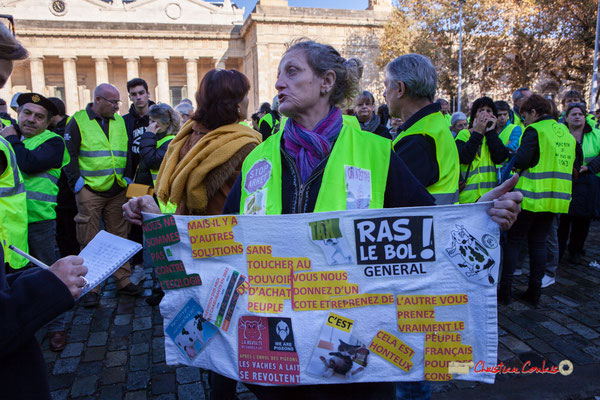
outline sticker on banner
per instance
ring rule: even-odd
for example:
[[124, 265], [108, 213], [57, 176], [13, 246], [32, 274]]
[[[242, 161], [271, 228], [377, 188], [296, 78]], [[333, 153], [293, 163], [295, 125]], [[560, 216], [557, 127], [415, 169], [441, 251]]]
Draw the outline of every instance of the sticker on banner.
[[254, 316], [241, 316], [238, 322], [238, 353], [239, 377], [242, 381], [258, 383], [264, 383], [281, 385], [300, 384], [300, 377], [299, 358], [296, 351], [291, 318], [262, 317]]
[[371, 171], [366, 169], [345, 165], [345, 180], [347, 196], [347, 210], [360, 209], [368, 209], [371, 198]]
[[191, 298], [181, 309], [168, 325], [165, 330], [167, 334], [187, 359], [191, 362], [207, 344], [212, 337], [217, 333], [217, 328], [203, 318], [203, 309], [194, 298]]
[[354, 325], [354, 320], [345, 317], [334, 313], [330, 313], [326, 320], [321, 332], [317, 346], [308, 365], [307, 373], [318, 377], [348, 381], [356, 380], [364, 371], [367, 366], [367, 360], [370, 353], [366, 345], [351, 334], [352, 328]]
[[369, 265], [363, 268], [364, 277], [379, 277], [413, 275], [422, 275], [427, 273], [427, 266], [436, 259], [434, 235], [434, 221], [433, 216], [408, 216], [406, 217], [389, 217], [366, 219], [358, 219], [354, 221], [355, 229], [355, 238], [357, 263], [361, 265]]
[[213, 283], [204, 313], [204, 318], [212, 323], [223, 331], [227, 331], [233, 316], [240, 294], [238, 290], [247, 279], [237, 271], [230, 268], [226, 267]]
[[468, 229], [463, 225], [456, 224], [455, 229], [451, 231], [451, 235], [448, 246], [445, 251], [451, 261], [464, 276], [470, 281], [489, 286], [496, 284], [498, 273], [498, 262], [495, 260], [499, 258], [498, 239], [494, 236], [475, 228], [469, 227]]
[[344, 238], [339, 225], [339, 218], [331, 218], [333, 219], [322, 220], [309, 222], [309, 232], [312, 242], [318, 246], [322, 251], [329, 265], [353, 264], [353, 258], [352, 253], [348, 244]]

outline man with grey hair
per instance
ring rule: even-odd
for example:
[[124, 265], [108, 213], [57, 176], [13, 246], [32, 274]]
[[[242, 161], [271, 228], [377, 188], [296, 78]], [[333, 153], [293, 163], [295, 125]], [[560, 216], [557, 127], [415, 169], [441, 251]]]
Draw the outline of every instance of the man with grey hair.
[[464, 113], [459, 111], [460, 112], [455, 112], [451, 117], [451, 133], [455, 139], [457, 135], [461, 130], [469, 128], [468, 127], [468, 121], [467, 117]]
[[179, 114], [181, 118], [181, 125], [185, 124], [190, 118], [193, 113], [194, 110], [192, 105], [186, 102], [182, 102], [178, 104], [175, 108], [175, 109]]
[[[65, 137], [71, 160], [65, 170], [69, 184], [76, 196], [78, 212], [75, 218], [78, 239], [82, 248], [86, 246], [100, 230], [100, 217], [102, 216], [107, 231], [127, 239], [129, 228], [128, 224], [122, 217], [122, 206], [126, 201], [126, 189], [133, 175], [127, 130], [123, 118], [117, 113], [121, 104], [119, 91], [111, 84], [101, 84], [94, 90], [94, 101], [83, 110], [76, 112], [67, 126]], [[130, 266], [128, 261], [112, 275], [116, 278], [116, 285], [119, 293], [130, 295], [140, 295], [143, 289], [130, 282]], [[97, 306], [99, 302], [99, 286], [83, 296], [82, 304], [87, 307]]]
[[531, 90], [527, 87], [522, 87], [513, 92], [512, 96], [513, 102], [513, 109], [510, 114], [510, 122], [515, 125], [520, 126], [522, 131], [524, 131], [524, 126], [523, 119], [520, 115], [520, 107], [532, 94]]
[[392, 117], [399, 117], [406, 122], [398, 129], [399, 133], [393, 142], [395, 152], [400, 156], [417, 179], [423, 184], [436, 200], [436, 205], [458, 203], [459, 159], [457, 148], [445, 118], [442, 114], [440, 103], [433, 103], [437, 82], [437, 72], [429, 59], [419, 54], [408, 54], [399, 57], [386, 65], [385, 90], [385, 97]]

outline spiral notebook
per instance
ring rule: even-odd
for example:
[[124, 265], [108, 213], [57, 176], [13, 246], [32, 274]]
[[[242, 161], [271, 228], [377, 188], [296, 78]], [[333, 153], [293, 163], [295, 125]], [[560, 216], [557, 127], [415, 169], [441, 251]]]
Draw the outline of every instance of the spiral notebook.
[[142, 249], [142, 245], [138, 243], [123, 238], [101, 230], [78, 255], [84, 259], [84, 265], [89, 269], [86, 278], [90, 284], [82, 290], [82, 295], [88, 292], [108, 278], [135, 254]]

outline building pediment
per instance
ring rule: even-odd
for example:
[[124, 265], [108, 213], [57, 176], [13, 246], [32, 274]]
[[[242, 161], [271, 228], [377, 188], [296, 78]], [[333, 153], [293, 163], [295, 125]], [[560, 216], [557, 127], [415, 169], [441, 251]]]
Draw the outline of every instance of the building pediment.
[[0, 0], [0, 13], [13, 15], [16, 21], [23, 20], [39, 20], [50, 21], [54, 20], [98, 23], [96, 22], [105, 22], [150, 23], [159, 24], [241, 25], [243, 21], [243, 9], [239, 9], [228, 0], [218, 3], [199, 0]]

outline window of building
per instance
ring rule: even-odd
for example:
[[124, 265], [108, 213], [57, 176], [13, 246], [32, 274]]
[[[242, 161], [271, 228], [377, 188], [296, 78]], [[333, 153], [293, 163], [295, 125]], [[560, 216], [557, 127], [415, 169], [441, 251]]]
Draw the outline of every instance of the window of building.
[[65, 88], [63, 87], [55, 86], [54, 88], [54, 92], [53, 97], [55, 97], [60, 98], [63, 102], [67, 101], [65, 99]]
[[172, 105], [174, 106], [180, 103], [182, 99], [186, 97], [186, 91], [184, 86], [171, 86], [170, 89], [170, 96]]

